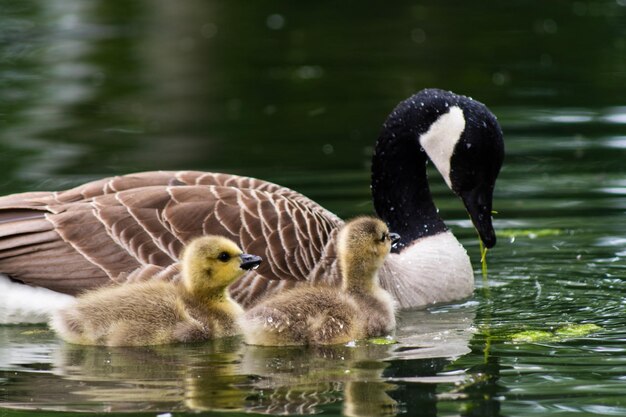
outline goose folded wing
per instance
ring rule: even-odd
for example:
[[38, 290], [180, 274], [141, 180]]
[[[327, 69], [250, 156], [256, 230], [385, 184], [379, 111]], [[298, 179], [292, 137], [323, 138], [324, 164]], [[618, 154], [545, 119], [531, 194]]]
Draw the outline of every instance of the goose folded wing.
[[[265, 260], [259, 269], [243, 278], [259, 276], [271, 280], [306, 280], [323, 255], [325, 244], [341, 221], [335, 216], [296, 192], [262, 181], [241, 177], [193, 172], [173, 173], [158, 173], [155, 179], [145, 173], [96, 181], [64, 192], [54, 193], [31, 193], [0, 198], [0, 271], [23, 282], [69, 293], [75, 293], [113, 281], [144, 279], [155, 275], [167, 279], [175, 278], [179, 272], [177, 260], [185, 243], [201, 234], [220, 234], [233, 239], [247, 252], [262, 256]], [[180, 185], [205, 182], [225, 185]]]

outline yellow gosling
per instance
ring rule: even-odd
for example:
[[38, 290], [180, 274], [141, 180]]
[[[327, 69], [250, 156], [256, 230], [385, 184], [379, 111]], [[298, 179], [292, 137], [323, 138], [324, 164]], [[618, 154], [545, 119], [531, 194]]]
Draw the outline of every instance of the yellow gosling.
[[51, 320], [51, 327], [65, 340], [71, 343], [90, 345], [125, 346], [137, 346], [200, 341], [239, 334], [238, 318], [243, 314], [242, 308], [229, 297], [227, 287], [250, 269], [254, 269], [262, 262], [260, 257], [243, 253], [233, 241], [219, 236], [203, 236], [194, 240], [184, 249], [182, 257], [182, 278], [180, 282], [149, 281], [104, 288], [88, 292], [77, 298], [76, 302], [54, 314]]
[[395, 329], [395, 306], [392, 296], [378, 285], [378, 272], [391, 248], [392, 243], [399, 239], [398, 235], [390, 233], [386, 225], [378, 219], [370, 217], [359, 217], [347, 223], [340, 232], [338, 238], [338, 254], [342, 278], [342, 287], [302, 286], [282, 292], [263, 301], [244, 314], [241, 324], [246, 342], [250, 344], [274, 346], [285, 345], [321, 345], [342, 344], [354, 340], [386, 335]]

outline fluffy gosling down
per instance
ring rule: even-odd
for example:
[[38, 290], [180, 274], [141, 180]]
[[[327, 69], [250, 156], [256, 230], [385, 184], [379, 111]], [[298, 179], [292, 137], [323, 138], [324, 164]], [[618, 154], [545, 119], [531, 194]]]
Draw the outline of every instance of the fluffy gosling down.
[[182, 257], [182, 281], [176, 282], [150, 281], [105, 288], [88, 292], [77, 298], [76, 302], [52, 315], [51, 326], [63, 339], [71, 343], [91, 345], [130, 346], [165, 344], [180, 342], [195, 342], [239, 334], [238, 318], [243, 314], [242, 308], [228, 296], [227, 287], [243, 275], [245, 271], [256, 268], [261, 262], [261, 257], [242, 253], [241, 249], [231, 240], [218, 236], [204, 236], [191, 241], [184, 251]]
[[300, 286], [280, 293], [267, 299], [244, 314], [241, 324], [247, 344], [272, 346], [289, 345], [321, 345], [342, 344], [354, 340], [387, 335], [395, 329], [395, 307], [393, 297], [378, 285], [378, 272], [393, 243], [397, 242], [400, 237], [396, 234], [390, 233], [386, 225], [380, 220], [370, 217], [359, 217], [347, 223], [340, 232], [338, 238], [338, 255], [342, 278], [342, 288], [317, 286]]

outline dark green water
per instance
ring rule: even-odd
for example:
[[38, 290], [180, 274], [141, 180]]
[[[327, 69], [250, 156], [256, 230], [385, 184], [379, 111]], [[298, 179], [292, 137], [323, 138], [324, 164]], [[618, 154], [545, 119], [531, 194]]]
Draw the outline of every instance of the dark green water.
[[[507, 155], [494, 201], [499, 243], [489, 254], [488, 279], [481, 278], [476, 236], [460, 204], [436, 177], [432, 188], [441, 213], [473, 257], [478, 288], [472, 298], [452, 305], [401, 314], [397, 345], [343, 347], [316, 350], [251, 348], [233, 340], [200, 345], [134, 349], [85, 348], [62, 344], [44, 327], [0, 327], [0, 416], [63, 415], [80, 412], [121, 412], [149, 416], [164, 414], [318, 413], [322, 415], [525, 416], [626, 415], [626, 1], [483, 1], [402, 1], [391, 4], [356, 2], [182, 1], [0, 1], [0, 193], [65, 188], [97, 177], [152, 169], [199, 169], [257, 176], [297, 189], [343, 217], [371, 212], [368, 168], [373, 144], [384, 118], [397, 102], [424, 87], [446, 88], [482, 100], [496, 113], [504, 129]], [[599, 326], [589, 334], [541, 337], [524, 343], [510, 340], [523, 331], [553, 331], [581, 323]]]

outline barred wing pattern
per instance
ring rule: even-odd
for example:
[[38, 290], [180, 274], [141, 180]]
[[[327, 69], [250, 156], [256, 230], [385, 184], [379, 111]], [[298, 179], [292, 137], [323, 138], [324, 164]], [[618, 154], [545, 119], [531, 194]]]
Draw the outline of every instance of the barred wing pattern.
[[114, 281], [120, 282], [150, 279], [179, 279], [178, 259], [185, 243], [201, 234], [219, 234], [237, 241], [244, 251], [262, 256], [264, 260], [259, 269], [248, 273], [231, 287], [232, 296], [244, 305], [251, 305], [262, 295], [295, 285], [297, 281], [334, 283], [339, 279], [335, 248], [335, 238], [342, 221], [333, 214], [297, 192], [271, 183], [247, 177], [191, 171], [172, 172], [158, 171], [102, 179], [66, 191], [25, 193], [0, 198], [0, 271], [14, 278], [33, 285], [40, 285], [62, 292], [75, 293]]

